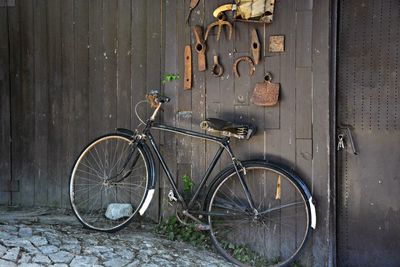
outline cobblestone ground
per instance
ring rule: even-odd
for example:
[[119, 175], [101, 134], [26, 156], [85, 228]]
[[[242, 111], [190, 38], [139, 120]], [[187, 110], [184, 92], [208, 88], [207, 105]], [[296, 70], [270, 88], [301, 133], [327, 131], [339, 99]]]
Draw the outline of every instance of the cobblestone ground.
[[39, 215], [39, 216], [21, 212], [15, 213], [2, 210], [0, 214], [0, 266], [113, 266], [232, 266], [221, 257], [214, 253], [197, 248], [185, 243], [163, 239], [151, 232], [152, 226], [144, 226], [138, 223], [134, 223], [117, 233], [111, 234], [96, 232], [84, 229], [77, 223], [73, 217], [60, 214], [48, 216]]

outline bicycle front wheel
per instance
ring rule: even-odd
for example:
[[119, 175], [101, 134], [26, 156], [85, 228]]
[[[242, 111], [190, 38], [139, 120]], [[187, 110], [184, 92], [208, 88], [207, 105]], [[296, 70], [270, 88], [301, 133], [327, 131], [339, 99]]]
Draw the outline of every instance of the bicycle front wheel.
[[147, 193], [147, 187], [149, 176], [149, 159], [141, 146], [134, 145], [131, 139], [121, 134], [111, 134], [99, 138], [88, 145], [83, 151], [76, 161], [71, 172], [70, 183], [70, 200], [73, 212], [82, 224], [88, 228], [100, 231], [111, 232], [117, 231], [123, 227], [135, 216], [142, 204]]
[[310, 228], [310, 211], [305, 193], [289, 172], [284, 171], [273, 164], [257, 162], [243, 164], [246, 171], [243, 176], [249, 192], [254, 202], [255, 211], [251, 209], [244, 190], [237, 173], [233, 170], [219, 178], [210, 190], [207, 208], [211, 239], [218, 251], [228, 260], [240, 266], [286, 266], [293, 261], [306, 241]]

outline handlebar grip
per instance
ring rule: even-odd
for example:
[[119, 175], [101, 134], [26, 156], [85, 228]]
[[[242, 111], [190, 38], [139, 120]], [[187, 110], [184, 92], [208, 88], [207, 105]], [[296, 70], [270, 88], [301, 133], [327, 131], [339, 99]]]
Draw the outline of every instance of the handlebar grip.
[[170, 102], [170, 98], [169, 97], [161, 96], [157, 96], [156, 101], [158, 103], [166, 103]]

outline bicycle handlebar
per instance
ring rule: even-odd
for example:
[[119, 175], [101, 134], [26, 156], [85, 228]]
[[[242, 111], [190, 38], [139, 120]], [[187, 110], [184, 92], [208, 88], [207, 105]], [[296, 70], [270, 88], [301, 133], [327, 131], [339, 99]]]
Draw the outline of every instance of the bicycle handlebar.
[[159, 91], [152, 91], [148, 93], [147, 92], [146, 97], [147, 101], [149, 102], [152, 108], [156, 108], [160, 105], [158, 104], [167, 103], [170, 101], [170, 98], [165, 96], [161, 96], [158, 92]]

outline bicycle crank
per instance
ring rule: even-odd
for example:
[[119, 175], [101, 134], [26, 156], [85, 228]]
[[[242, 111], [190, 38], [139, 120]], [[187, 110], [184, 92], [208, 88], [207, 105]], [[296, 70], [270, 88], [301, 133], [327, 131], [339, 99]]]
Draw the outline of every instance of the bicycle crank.
[[187, 210], [183, 210], [182, 213], [185, 216], [191, 219], [196, 222], [194, 225], [195, 228], [200, 231], [206, 231], [210, 230], [210, 226], [209, 225], [202, 222], [197, 218], [189, 213]]

